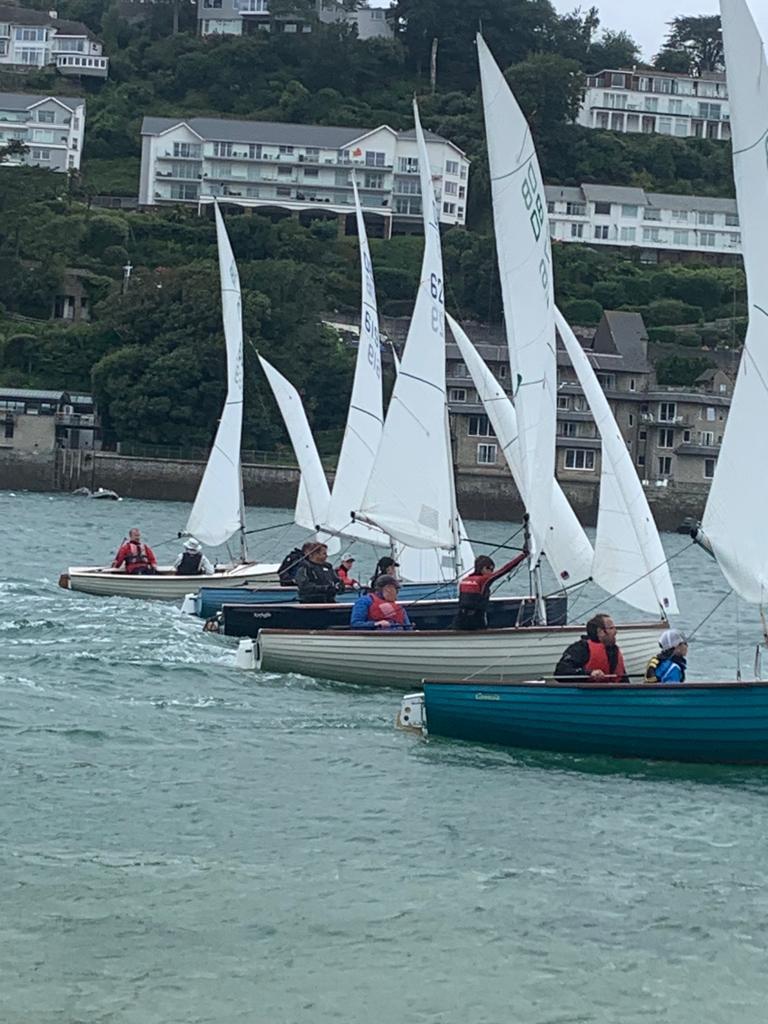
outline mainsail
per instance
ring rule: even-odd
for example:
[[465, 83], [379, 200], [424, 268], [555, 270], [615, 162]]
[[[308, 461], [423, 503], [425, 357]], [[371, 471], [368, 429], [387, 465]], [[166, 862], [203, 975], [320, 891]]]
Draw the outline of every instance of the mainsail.
[[[241, 463], [240, 459], [243, 401], [243, 342], [240, 283], [236, 264], [218, 204], [214, 203], [221, 287], [223, 325], [226, 345], [228, 386], [226, 399], [212, 449], [185, 530], [206, 545], [215, 546], [222, 544], [238, 531], [244, 536]], [[241, 554], [245, 555], [243, 538]]]
[[595, 554], [592, 577], [601, 587], [637, 608], [650, 612], [676, 613], [678, 609], [673, 586], [657, 529], [626, 444], [588, 358], [562, 314], [555, 309], [556, 324], [596, 423], [602, 442], [602, 469]]
[[768, 474], [756, 455], [756, 443], [761, 444], [768, 405], [768, 240], [768, 66], [763, 42], [745, 0], [720, 0], [731, 116], [733, 163], [748, 295], [749, 323], [724, 436], [703, 519], [703, 530], [726, 578], [735, 591], [748, 602], [763, 604], [768, 596], [768, 548], [764, 542], [766, 510], [768, 506]]
[[555, 469], [556, 393], [557, 385], [551, 250], [545, 192], [530, 129], [507, 83], [481, 36], [477, 40], [493, 205], [496, 246], [520, 444], [520, 465], [532, 531], [532, 564], [546, 544], [546, 535], [551, 519], [552, 485]]
[[445, 344], [444, 288], [438, 212], [433, 188], [428, 154], [416, 107], [414, 103], [424, 224], [425, 243], [419, 288], [401, 364], [384, 424], [381, 441], [359, 512], [362, 519], [375, 525], [402, 543], [419, 548], [456, 548], [457, 529], [451, 448], [446, 426]]
[[[451, 316], [447, 315], [448, 324], [461, 353], [516, 484], [524, 505], [528, 507], [525, 479], [523, 475], [516, 412], [512, 403], [461, 327]], [[592, 574], [593, 552], [589, 540], [558, 483], [552, 476], [551, 484], [553, 489], [549, 527], [544, 534], [544, 553], [554, 573], [562, 584], [571, 585], [586, 581]]]

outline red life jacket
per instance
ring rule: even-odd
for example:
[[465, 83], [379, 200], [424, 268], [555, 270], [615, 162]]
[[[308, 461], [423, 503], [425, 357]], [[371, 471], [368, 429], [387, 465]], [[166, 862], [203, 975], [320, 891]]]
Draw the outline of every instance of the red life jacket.
[[621, 652], [617, 647], [617, 662], [614, 670], [612, 670], [609, 663], [607, 649], [604, 644], [588, 639], [589, 658], [584, 667], [587, 675], [597, 669], [602, 670], [605, 676], [605, 681], [612, 682], [622, 679], [626, 674], [623, 656]]
[[405, 624], [405, 612], [402, 606], [396, 603], [385, 601], [381, 596], [374, 592], [370, 594], [371, 600], [368, 611], [368, 619], [371, 621], [377, 621], [386, 620], [404, 626]]
[[150, 561], [146, 551], [146, 546], [142, 543], [138, 543], [130, 541], [126, 545], [129, 549], [124, 559], [127, 574], [128, 573], [135, 572], [143, 568], [148, 568], [150, 565]]

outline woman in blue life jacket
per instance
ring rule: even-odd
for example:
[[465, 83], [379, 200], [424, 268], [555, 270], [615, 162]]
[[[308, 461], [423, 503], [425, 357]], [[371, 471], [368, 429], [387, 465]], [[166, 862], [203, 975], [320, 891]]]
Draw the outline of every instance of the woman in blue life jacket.
[[686, 657], [688, 649], [688, 643], [683, 633], [675, 629], [668, 629], [662, 633], [659, 641], [660, 653], [649, 661], [646, 671], [646, 682], [671, 684], [685, 682], [687, 664]]

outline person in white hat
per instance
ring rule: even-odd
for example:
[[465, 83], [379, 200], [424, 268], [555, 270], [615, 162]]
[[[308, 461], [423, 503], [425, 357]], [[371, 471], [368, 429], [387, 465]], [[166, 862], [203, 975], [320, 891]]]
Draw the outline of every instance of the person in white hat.
[[685, 682], [687, 664], [686, 657], [688, 649], [688, 643], [683, 633], [676, 629], [667, 629], [661, 635], [659, 641], [660, 653], [650, 660], [646, 670], [646, 682], [673, 683]]
[[189, 537], [185, 542], [183, 550], [178, 556], [174, 564], [177, 575], [191, 576], [198, 575], [209, 575], [214, 573], [214, 567], [202, 552], [200, 542], [193, 537]]
[[340, 563], [335, 570], [337, 575], [343, 584], [345, 590], [359, 590], [360, 586], [359, 582], [351, 576], [352, 568], [355, 562], [355, 557], [349, 553], [345, 553]]

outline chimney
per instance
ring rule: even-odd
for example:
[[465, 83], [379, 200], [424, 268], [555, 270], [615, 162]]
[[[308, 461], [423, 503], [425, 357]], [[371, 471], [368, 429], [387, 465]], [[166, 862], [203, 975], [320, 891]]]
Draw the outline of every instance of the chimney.
[[55, 10], [48, 10], [48, 15], [51, 20], [55, 20], [58, 19], [58, 12]]

